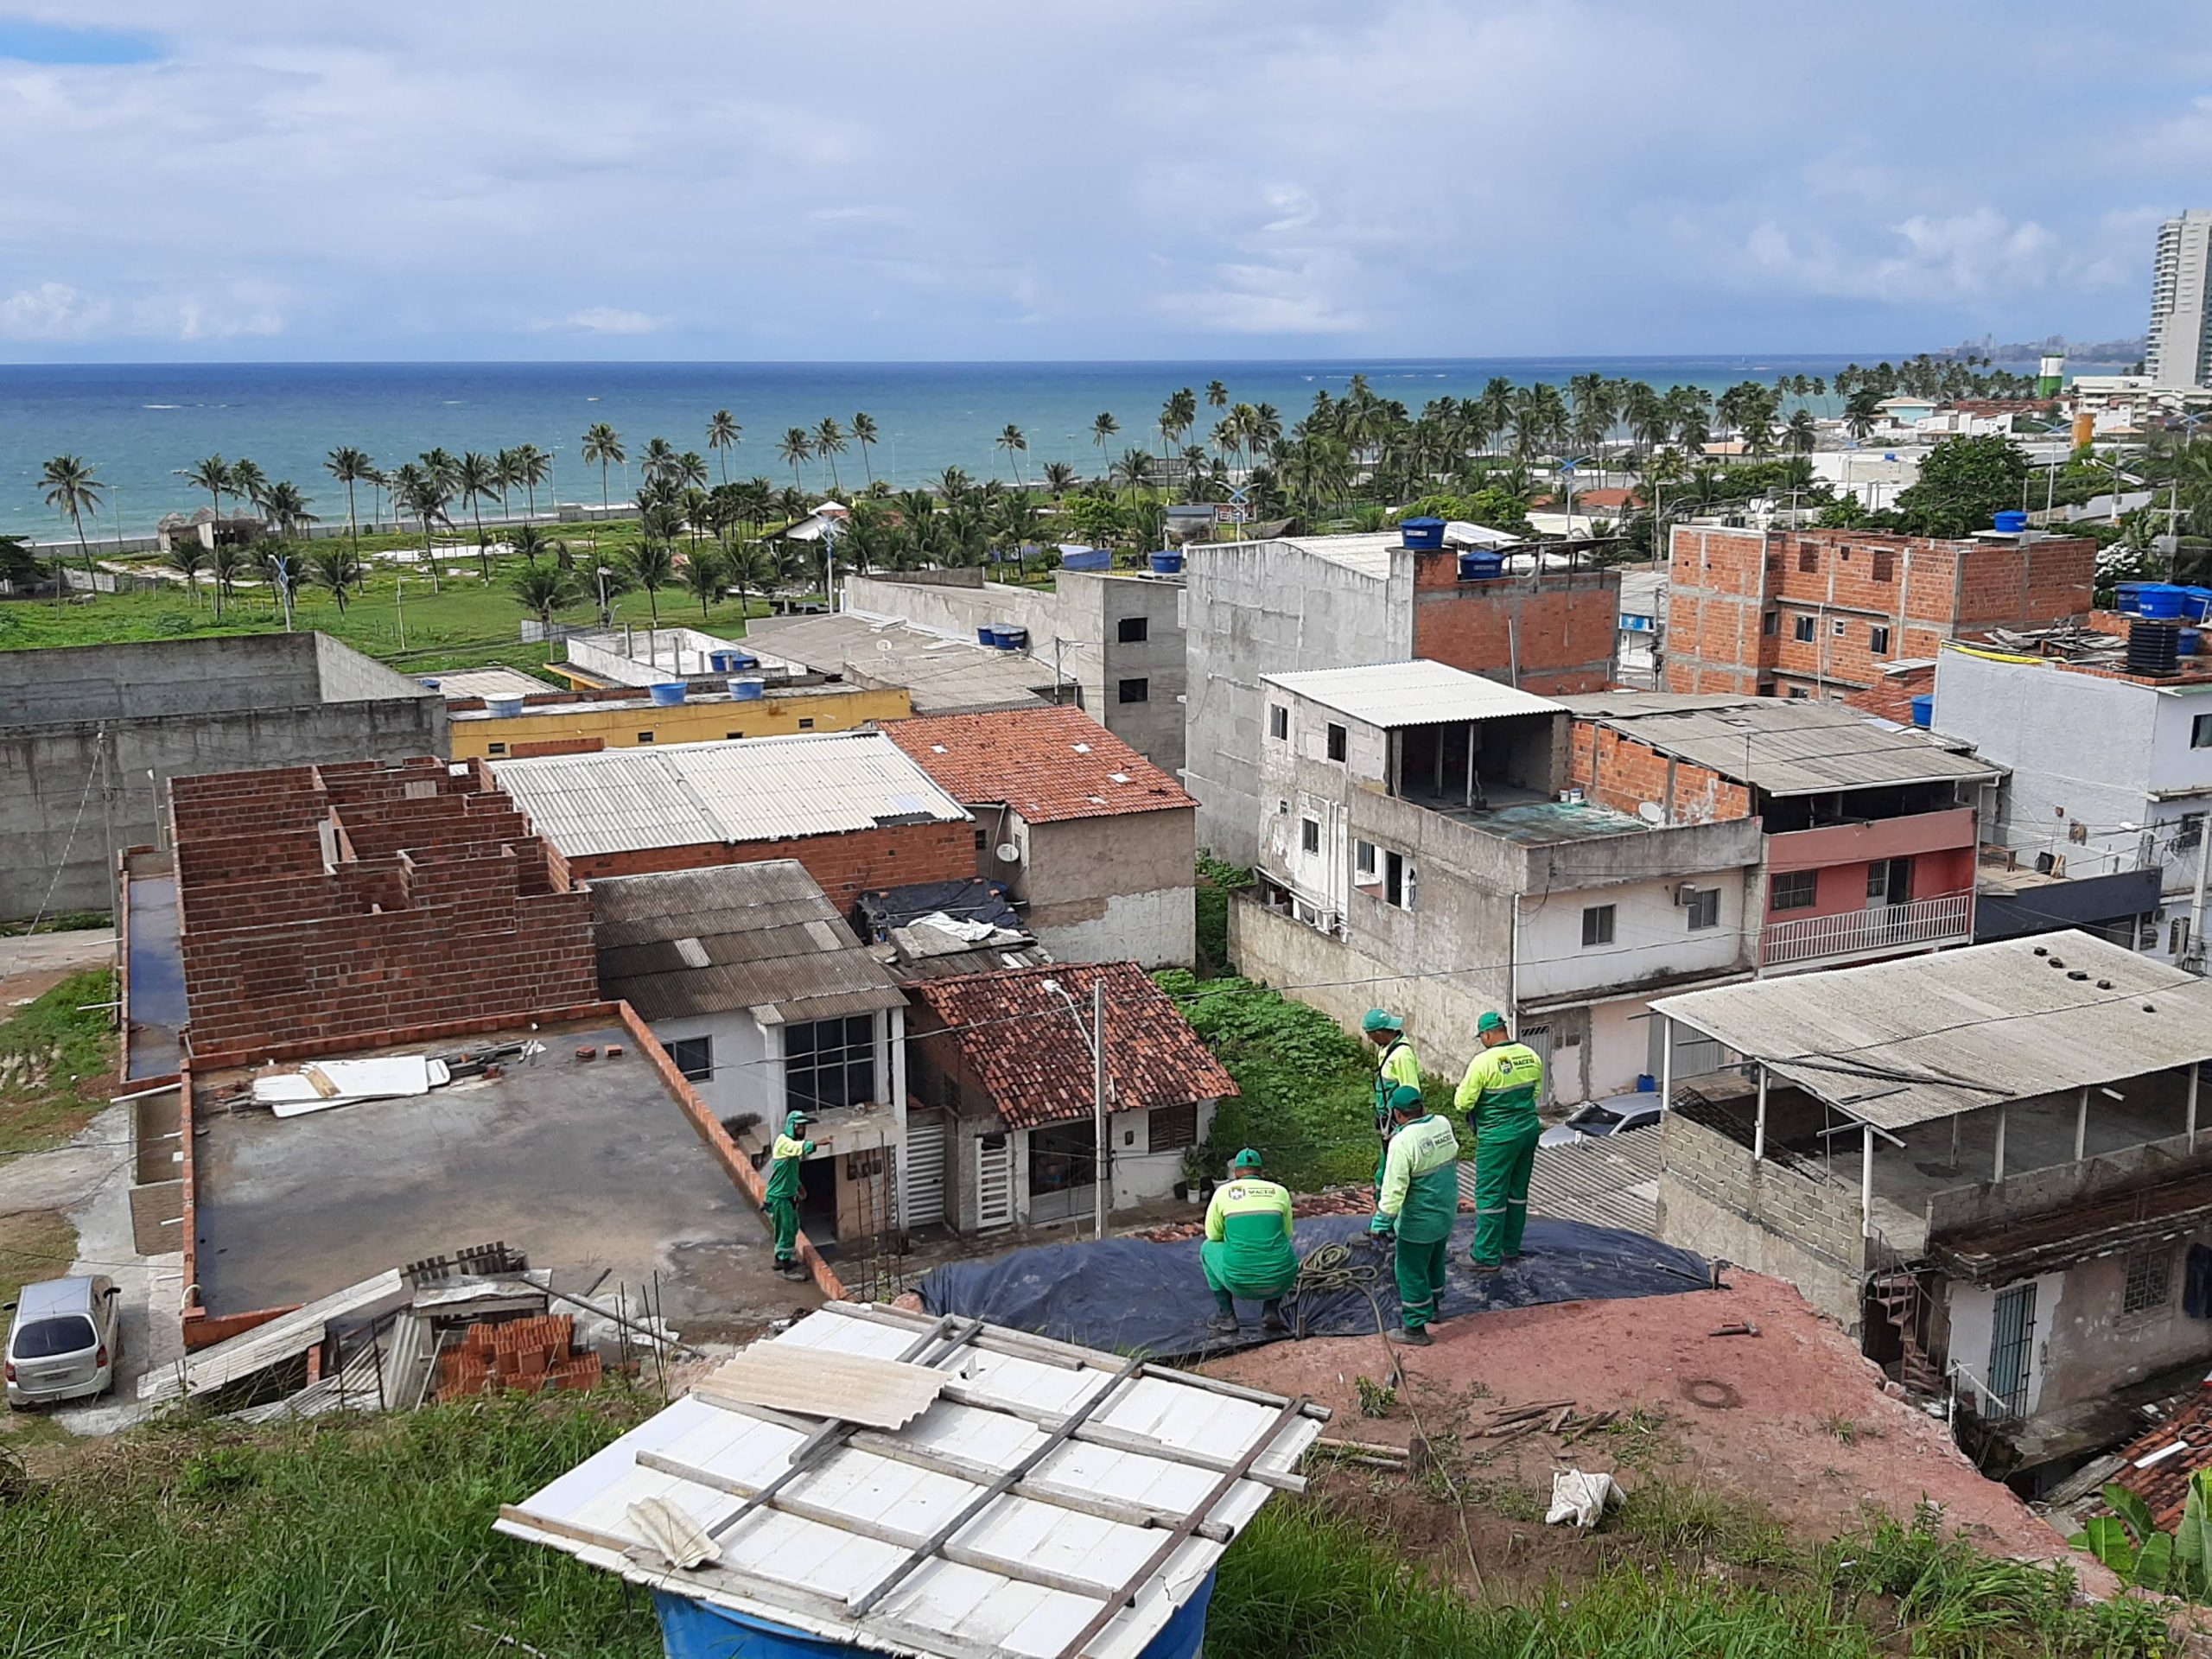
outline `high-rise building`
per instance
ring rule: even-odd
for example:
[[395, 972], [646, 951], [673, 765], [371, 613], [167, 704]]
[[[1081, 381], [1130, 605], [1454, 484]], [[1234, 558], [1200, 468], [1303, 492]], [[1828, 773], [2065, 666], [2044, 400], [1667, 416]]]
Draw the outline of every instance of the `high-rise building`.
[[2212, 386], [2212, 210], [2189, 210], [2161, 225], [2157, 245], [2153, 294], [2145, 366], [2155, 385], [2161, 389], [2184, 390]]

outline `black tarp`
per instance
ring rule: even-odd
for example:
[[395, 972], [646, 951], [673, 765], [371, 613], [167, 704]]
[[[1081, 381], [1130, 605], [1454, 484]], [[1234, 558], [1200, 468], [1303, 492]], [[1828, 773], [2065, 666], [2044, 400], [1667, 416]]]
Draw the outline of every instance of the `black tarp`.
[[[994, 1259], [948, 1264], [926, 1274], [916, 1287], [928, 1312], [975, 1317], [1058, 1339], [1110, 1351], [1190, 1357], [1262, 1342], [1257, 1306], [1241, 1303], [1242, 1334], [1230, 1339], [1206, 1328], [1217, 1311], [1201, 1273], [1198, 1239], [1162, 1243], [1135, 1237], [1021, 1249]], [[1554, 1219], [1531, 1219], [1527, 1227], [1524, 1258], [1491, 1274], [1476, 1274], [1469, 1265], [1473, 1217], [1463, 1217], [1455, 1229], [1440, 1318], [1567, 1301], [1643, 1297], [1706, 1288], [1712, 1275], [1703, 1258], [1634, 1232]], [[1365, 1216], [1327, 1216], [1298, 1222], [1294, 1245], [1303, 1258], [1327, 1243], [1348, 1243], [1357, 1282], [1302, 1295], [1287, 1311], [1302, 1335], [1367, 1335], [1400, 1322], [1389, 1245], [1368, 1236]]]

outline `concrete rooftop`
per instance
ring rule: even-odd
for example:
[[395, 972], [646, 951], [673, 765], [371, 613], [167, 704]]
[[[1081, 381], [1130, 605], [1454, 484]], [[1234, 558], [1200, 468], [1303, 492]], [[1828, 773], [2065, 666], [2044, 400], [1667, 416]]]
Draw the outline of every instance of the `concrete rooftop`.
[[[213, 1088], [251, 1074], [238, 1070], [197, 1079], [195, 1113], [206, 1129], [196, 1148], [198, 1271], [206, 1306], [218, 1315], [309, 1301], [386, 1268], [474, 1244], [504, 1241], [554, 1274], [556, 1287], [611, 1298], [622, 1285], [632, 1299], [658, 1274], [667, 1317], [689, 1336], [732, 1334], [790, 1310], [795, 1287], [772, 1274], [770, 1239], [758, 1214], [715, 1161], [633, 1039], [620, 1027], [582, 1024], [371, 1051], [384, 1053], [439, 1052], [534, 1036], [546, 1049], [493, 1080], [474, 1079], [412, 1099], [372, 1101], [281, 1121], [258, 1107], [214, 1101]], [[622, 1045], [621, 1059], [575, 1060], [579, 1046]]]

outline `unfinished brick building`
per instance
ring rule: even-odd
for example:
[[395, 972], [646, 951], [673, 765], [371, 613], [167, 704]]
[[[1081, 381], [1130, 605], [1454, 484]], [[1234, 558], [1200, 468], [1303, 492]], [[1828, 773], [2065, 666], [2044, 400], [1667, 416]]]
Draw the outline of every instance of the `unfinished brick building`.
[[1839, 530], [1776, 531], [1685, 524], [1672, 531], [1665, 670], [1669, 691], [1846, 698], [1870, 691], [1896, 664], [1931, 658], [1942, 642], [1963, 632], [2078, 620], [2090, 611], [2096, 544], [2090, 539], [1992, 531], [1958, 541]]
[[565, 864], [484, 771], [428, 758], [396, 763], [362, 762], [178, 778], [169, 784], [191, 1058], [200, 1068], [257, 1057], [276, 1048], [334, 1050], [374, 1041], [405, 1027], [504, 1020], [598, 1001], [588, 895], [572, 887]]

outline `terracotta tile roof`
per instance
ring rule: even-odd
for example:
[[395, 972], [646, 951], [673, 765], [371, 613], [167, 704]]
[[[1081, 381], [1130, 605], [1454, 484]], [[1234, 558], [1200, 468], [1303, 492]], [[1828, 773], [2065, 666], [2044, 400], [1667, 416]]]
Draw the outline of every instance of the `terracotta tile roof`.
[[[2212, 1465], [2212, 1378], [2155, 1427], [2145, 1432], [2119, 1452], [2123, 1465], [2110, 1480], [2144, 1500], [2161, 1529], [2172, 1530], [2181, 1517], [2192, 1474]], [[2164, 1452], [2146, 1467], [2137, 1467], [2140, 1462]]]
[[[1236, 1096], [1236, 1085], [1189, 1027], [1172, 1000], [1133, 962], [1065, 964], [922, 981], [909, 987], [916, 1001], [945, 1026], [967, 1065], [989, 1092], [993, 1104], [1011, 1128], [1023, 1128], [1091, 1116], [1094, 1062], [1088, 1042], [1093, 985], [1105, 986], [1106, 1052], [1112, 1110], [1133, 1110]], [[1077, 1007], [1079, 1020], [1046, 982], [1057, 983]], [[932, 1034], [925, 1020], [912, 1028], [915, 1038], [927, 1042]]]
[[1195, 801], [1175, 780], [1077, 708], [1048, 705], [1034, 709], [934, 716], [886, 723], [882, 729], [947, 792], [963, 803], [1004, 803], [1032, 823], [1196, 806]]

